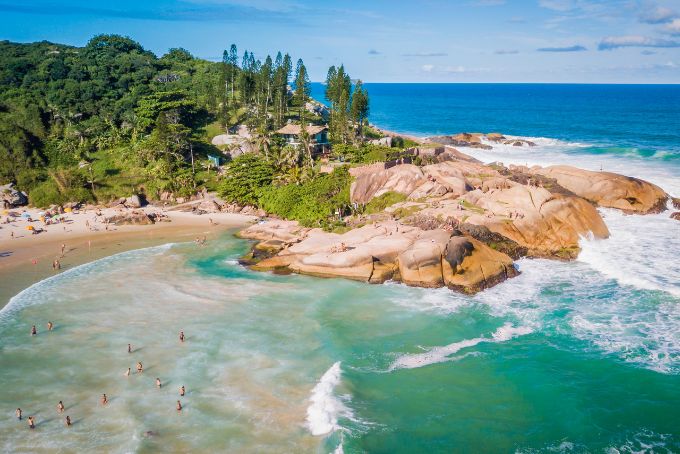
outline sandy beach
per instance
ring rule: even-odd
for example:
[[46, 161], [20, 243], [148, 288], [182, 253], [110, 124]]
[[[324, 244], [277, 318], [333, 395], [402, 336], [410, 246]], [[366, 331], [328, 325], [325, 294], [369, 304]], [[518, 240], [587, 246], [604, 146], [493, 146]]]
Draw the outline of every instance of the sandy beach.
[[[192, 241], [197, 237], [206, 237], [207, 242], [228, 230], [243, 226], [253, 221], [255, 217], [231, 213], [214, 213], [198, 215], [191, 212], [173, 211], [150, 206], [134, 210], [149, 214], [162, 213], [169, 220], [149, 225], [106, 225], [102, 219], [115, 215], [133, 211], [125, 208], [108, 208], [81, 210], [63, 214], [63, 222], [47, 225], [39, 220], [42, 210], [34, 208], [18, 208], [10, 211], [22, 214], [16, 218], [9, 217], [10, 222], [5, 223], [9, 216], [3, 213], [0, 217], [0, 304], [1, 309], [12, 296], [31, 284], [54, 274], [93, 260], [128, 250], [172, 242]], [[59, 260], [61, 270], [53, 270], [53, 260]], [[29, 227], [43, 230], [38, 234], [33, 234]]]

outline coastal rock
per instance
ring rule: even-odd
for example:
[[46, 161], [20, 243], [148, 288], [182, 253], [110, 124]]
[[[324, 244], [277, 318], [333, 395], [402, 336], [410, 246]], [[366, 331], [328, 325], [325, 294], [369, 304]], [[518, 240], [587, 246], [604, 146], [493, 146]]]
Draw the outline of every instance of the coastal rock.
[[133, 195], [125, 199], [124, 203], [127, 207], [134, 208], [140, 208], [143, 206], [144, 202], [145, 201], [143, 197], [138, 195]]
[[5, 208], [9, 208], [21, 206], [28, 204], [28, 198], [26, 194], [18, 190], [14, 187], [13, 182], [5, 185], [0, 186], [0, 199]]
[[488, 133], [486, 136], [487, 140], [494, 142], [500, 142], [507, 139], [506, 138], [505, 136], [499, 133]]
[[503, 141], [502, 143], [506, 145], [510, 145], [518, 147], [527, 146], [533, 147], [537, 144], [533, 142], [525, 139], [513, 138], [515, 139], [511, 139]]
[[680, 221], [680, 212], [675, 212], [671, 214], [670, 217], [673, 219]]
[[674, 197], [670, 200], [672, 200], [672, 206], [676, 209], [680, 209], [680, 198], [674, 198]]
[[450, 136], [447, 135], [443, 136], [438, 136], [428, 137], [428, 142], [437, 143], [444, 145], [463, 147], [475, 148], [489, 150], [493, 148], [492, 146], [482, 143], [480, 134], [462, 133]]
[[569, 166], [560, 165], [543, 168], [532, 169], [532, 172], [555, 179], [557, 183], [575, 194], [601, 206], [620, 209], [626, 212], [645, 214], [661, 212], [665, 210], [668, 196], [661, 188], [646, 181], [609, 172], [597, 172], [584, 170]]
[[257, 270], [278, 270], [287, 269], [297, 273], [325, 277], [340, 277], [374, 283], [379, 283], [389, 279], [401, 280], [409, 285], [425, 287], [439, 287], [447, 285], [460, 291], [472, 293], [488, 287], [516, 274], [510, 258], [471, 238], [453, 237], [451, 232], [440, 229], [425, 231], [392, 221], [367, 225], [342, 234], [327, 233], [319, 229], [307, 229], [301, 238], [299, 226], [283, 221], [275, 221], [280, 228], [252, 226], [242, 232], [241, 237], [268, 238], [255, 249], [260, 249], [271, 246], [272, 238], [286, 238], [281, 232], [290, 232], [300, 238], [297, 243], [281, 247], [276, 255], [267, 258], [252, 266]]
[[261, 241], [272, 240], [278, 240], [285, 243], [291, 243], [298, 242], [306, 236], [310, 229], [301, 227], [298, 222], [283, 220], [269, 219], [252, 225], [245, 229], [241, 230], [238, 234], [240, 238], [257, 240]]
[[112, 224], [119, 226], [122, 225], [149, 225], [154, 223], [152, 217], [143, 212], [131, 211], [133, 212], [124, 213], [112, 216], [106, 218], [106, 222]]
[[403, 194], [408, 196], [427, 180], [420, 168], [414, 165], [408, 164], [393, 166], [392, 168], [372, 173], [364, 173], [358, 176], [351, 186], [350, 191], [350, 197], [353, 202], [363, 203], [367, 203], [373, 198], [391, 191]]

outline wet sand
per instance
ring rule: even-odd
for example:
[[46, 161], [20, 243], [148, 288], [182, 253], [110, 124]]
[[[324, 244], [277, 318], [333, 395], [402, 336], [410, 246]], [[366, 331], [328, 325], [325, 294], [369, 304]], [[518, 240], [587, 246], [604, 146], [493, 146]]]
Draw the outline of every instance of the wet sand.
[[[45, 278], [87, 262], [128, 250], [175, 242], [193, 241], [197, 237], [205, 237], [209, 241], [225, 231], [243, 226], [253, 221], [255, 217], [229, 213], [215, 213], [200, 215], [184, 212], [165, 212], [171, 222], [160, 222], [150, 225], [135, 225], [111, 226], [106, 231], [101, 224], [96, 230], [88, 230], [84, 221], [92, 219], [93, 212], [70, 213], [65, 215], [68, 221], [63, 224], [47, 226], [47, 232], [35, 235], [26, 230], [27, 225], [39, 225], [22, 219], [7, 224], [1, 224], [0, 235], [0, 309], [6, 305], [10, 298], [26, 287]], [[61, 265], [61, 270], [54, 271], [51, 264], [57, 258]], [[102, 210], [105, 215], [112, 215], [112, 209]], [[61, 244], [66, 246], [61, 258]], [[37, 210], [26, 210], [35, 216]], [[10, 236], [14, 231], [14, 239]]]

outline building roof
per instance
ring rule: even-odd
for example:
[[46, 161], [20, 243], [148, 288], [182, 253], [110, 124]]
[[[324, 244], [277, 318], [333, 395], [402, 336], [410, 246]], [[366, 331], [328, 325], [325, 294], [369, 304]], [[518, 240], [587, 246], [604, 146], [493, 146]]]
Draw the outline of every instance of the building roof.
[[[300, 125], [294, 124], [288, 124], [275, 132], [279, 134], [292, 135], [299, 135], [301, 131]], [[306, 131], [309, 135], [314, 135], [320, 133], [328, 128], [325, 126], [309, 125], [305, 127]]]

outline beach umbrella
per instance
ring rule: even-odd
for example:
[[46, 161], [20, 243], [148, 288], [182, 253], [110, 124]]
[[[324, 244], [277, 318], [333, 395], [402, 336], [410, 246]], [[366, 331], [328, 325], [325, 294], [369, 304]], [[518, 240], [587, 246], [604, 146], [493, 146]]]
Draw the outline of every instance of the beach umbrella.
[[27, 226], [26, 225], [26, 230], [32, 231], [33, 229], [34, 231], [34, 227], [31, 225]]
[[28, 218], [32, 217], [31, 216], [30, 214], [31, 213], [26, 212], [22, 213], [21, 217]]

